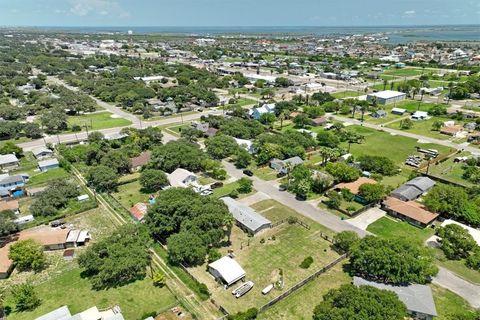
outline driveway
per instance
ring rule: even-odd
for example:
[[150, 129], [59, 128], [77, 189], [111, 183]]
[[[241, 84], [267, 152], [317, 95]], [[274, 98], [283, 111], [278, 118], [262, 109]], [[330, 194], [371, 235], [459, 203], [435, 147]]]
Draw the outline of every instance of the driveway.
[[253, 204], [261, 201], [270, 199], [270, 197], [266, 194], [262, 192], [256, 192], [256, 193], [240, 200], [238, 201], [246, 205], [250, 206]]
[[[283, 192], [279, 191], [275, 181], [265, 181], [253, 176], [252, 179], [254, 188], [259, 192], [261, 192], [267, 195], [272, 199], [319, 223], [336, 232], [339, 232], [348, 230], [356, 232], [360, 236], [362, 237], [368, 234], [366, 231], [359, 228], [315, 206], [308, 202], [295, 199], [295, 196], [288, 192], [284, 191]], [[226, 170], [229, 175], [238, 179], [244, 177], [242, 171], [236, 168], [233, 164], [223, 160], [223, 164]]]
[[470, 305], [475, 308], [480, 308], [480, 285], [476, 285], [465, 280], [457, 276], [451, 272], [444, 268], [439, 267], [439, 272], [436, 277], [434, 277], [432, 282], [449, 290], [457, 294], [469, 302]]
[[363, 230], [366, 230], [369, 225], [386, 215], [386, 212], [377, 207], [374, 207], [367, 210], [356, 217], [345, 221], [350, 224]]

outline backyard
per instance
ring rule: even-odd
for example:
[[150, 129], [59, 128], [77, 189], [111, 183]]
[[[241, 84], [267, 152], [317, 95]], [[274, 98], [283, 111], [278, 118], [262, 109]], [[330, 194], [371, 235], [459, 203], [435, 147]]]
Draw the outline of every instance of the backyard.
[[[320, 225], [308, 220], [294, 211], [273, 200], [267, 200], [251, 205], [256, 211], [274, 223], [293, 216], [309, 225], [310, 230], [298, 224], [283, 223], [278, 226], [252, 238], [235, 226], [231, 238], [232, 244], [226, 248], [221, 248], [221, 253], [226, 254], [227, 250], [233, 250], [235, 258], [246, 272], [247, 278], [255, 283], [254, 289], [239, 300], [241, 304], [231, 295], [231, 290], [240, 284], [237, 284], [226, 290], [220, 285], [207, 273], [204, 265], [190, 269], [200, 282], [206, 283], [212, 293], [212, 297], [216, 302], [224, 307], [230, 312], [236, 312], [253, 307], [259, 307], [307, 276], [337, 258], [338, 254], [330, 248], [330, 243], [321, 237], [321, 233], [333, 235], [331, 231]], [[262, 295], [261, 290], [268, 285], [279, 280], [283, 276], [284, 288], [275, 289], [268, 295]], [[303, 269], [299, 265], [308, 256], [313, 257], [313, 264], [307, 269]]]

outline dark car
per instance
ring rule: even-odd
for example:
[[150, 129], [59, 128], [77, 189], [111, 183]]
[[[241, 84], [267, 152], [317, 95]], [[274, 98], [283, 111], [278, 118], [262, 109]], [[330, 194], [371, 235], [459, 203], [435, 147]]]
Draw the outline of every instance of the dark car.
[[52, 221], [50, 224], [50, 226], [54, 228], [62, 226], [65, 224], [63, 220], [54, 220], [56, 221]]
[[254, 175], [252, 171], [250, 170], [243, 170], [243, 174], [244, 174], [251, 177], [252, 176]]
[[221, 182], [216, 182], [212, 184], [211, 184], [210, 188], [213, 189], [215, 189], [223, 187], [224, 184]]
[[279, 187], [279, 191], [286, 191], [287, 190], [287, 186], [285, 185], [280, 185]]

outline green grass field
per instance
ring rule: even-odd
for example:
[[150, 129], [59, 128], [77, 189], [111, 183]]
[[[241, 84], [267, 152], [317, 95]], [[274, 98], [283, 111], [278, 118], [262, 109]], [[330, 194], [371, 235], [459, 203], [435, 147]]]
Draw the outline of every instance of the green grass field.
[[[460, 319], [459, 315], [471, 315], [474, 311], [466, 301], [459, 296], [452, 292], [444, 288], [434, 285], [430, 285], [433, 293], [433, 297], [435, 302], [438, 315], [439, 316], [434, 319], [439, 320], [447, 320]], [[467, 319], [474, 319], [472, 316]]]
[[434, 164], [430, 166], [430, 174], [434, 175], [452, 182], [460, 184], [467, 186], [473, 186], [473, 184], [462, 177], [464, 170], [463, 168], [464, 164], [462, 163], [455, 163], [454, 160], [457, 157], [470, 156], [470, 152], [463, 152], [451, 157], [447, 160], [438, 164]]
[[418, 76], [422, 74], [422, 69], [413, 68], [409, 68], [397, 69], [393, 68], [384, 72], [384, 74], [388, 75], [409, 77], [412, 76]]
[[[444, 146], [426, 143], [418, 143], [417, 140], [410, 138], [379, 131], [372, 129], [356, 125], [346, 127], [346, 129], [356, 132], [365, 136], [365, 141], [361, 144], [351, 144], [351, 153], [357, 157], [361, 155], [386, 155], [398, 165], [403, 165], [406, 158], [410, 155], [416, 154], [415, 146], [420, 146], [423, 148], [437, 149], [442, 154], [449, 152], [449, 148]], [[343, 147], [348, 148], [348, 145], [344, 144]]]
[[[228, 196], [231, 192], [235, 190], [239, 187], [239, 183], [237, 181], [227, 184], [226, 183], [223, 187], [219, 188], [213, 190], [213, 196], [217, 198]], [[251, 190], [253, 191], [247, 194], [241, 194], [241, 192], [238, 196], [239, 199], [244, 198], [256, 192], [255, 190]]]
[[87, 125], [89, 130], [98, 130], [110, 128], [127, 126], [131, 124], [131, 121], [121, 118], [114, 118], [111, 113], [107, 112], [101, 112], [85, 115], [68, 117], [68, 122], [70, 127], [74, 125], [78, 125], [82, 127], [82, 130], [84, 130]]
[[388, 239], [395, 239], [400, 238], [407, 239], [410, 241], [414, 241], [420, 244], [422, 244], [430, 237], [434, 234], [434, 229], [430, 228], [425, 228], [423, 229], [413, 226], [406, 222], [389, 217], [383, 217], [368, 226], [367, 231], [371, 232], [378, 236]]
[[[330, 243], [321, 238], [320, 231], [331, 235], [333, 232], [273, 200], [264, 200], [251, 206], [259, 213], [272, 221], [282, 220], [290, 216], [294, 216], [303, 221], [311, 227], [309, 230], [297, 224], [290, 224], [286, 222], [272, 229], [266, 230], [254, 237], [250, 237], [240, 229], [235, 227], [232, 233], [231, 246], [222, 248], [220, 251], [224, 254], [229, 250], [233, 250], [235, 258], [246, 272], [246, 279], [255, 282], [255, 287], [239, 300], [232, 296], [231, 290], [239, 285], [239, 283], [226, 290], [221, 286], [215, 283], [213, 279], [205, 270], [205, 265], [190, 269], [200, 281], [206, 283], [212, 293], [212, 298], [230, 312], [234, 312], [260, 306], [315, 271], [340, 256], [330, 248]], [[262, 295], [261, 290], [269, 284], [279, 279], [280, 272], [283, 273], [284, 289], [275, 289], [267, 295]], [[303, 269], [298, 266], [307, 256], [312, 256], [314, 263], [307, 269]], [[260, 242], [264, 239], [264, 243]]]
[[66, 178], [70, 176], [70, 174], [62, 168], [54, 168], [56, 169], [52, 169], [45, 172], [41, 172], [35, 175], [30, 178], [27, 185], [31, 187], [33, 186], [37, 186], [46, 184], [50, 181], [56, 179], [62, 179]]
[[332, 96], [338, 99], [353, 97], [357, 97], [365, 94], [364, 92], [350, 91], [345, 91], [341, 92], [337, 92], [332, 94]]
[[147, 202], [148, 198], [150, 194], [145, 194], [140, 191], [141, 188], [139, 180], [132, 182], [119, 186], [117, 192], [113, 193], [113, 195], [125, 208], [129, 209], [134, 205], [139, 202]]

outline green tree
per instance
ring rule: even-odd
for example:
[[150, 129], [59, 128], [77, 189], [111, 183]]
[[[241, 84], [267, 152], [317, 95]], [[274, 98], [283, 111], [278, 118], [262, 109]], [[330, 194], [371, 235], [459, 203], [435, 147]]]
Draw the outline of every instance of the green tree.
[[344, 253], [348, 253], [351, 249], [360, 239], [358, 235], [358, 234], [353, 231], [343, 231], [336, 234], [335, 235], [333, 239], [335, 248]]
[[302, 114], [297, 115], [293, 120], [294, 125], [299, 128], [304, 128], [307, 126], [311, 125], [311, 120], [307, 115], [302, 113]]
[[42, 303], [36, 292], [32, 284], [28, 283], [24, 283], [22, 284], [18, 284], [13, 286], [11, 290], [11, 294], [14, 302], [16, 310], [20, 312], [33, 310], [38, 307]]
[[413, 121], [407, 118], [408, 119], [404, 119], [400, 121], [400, 129], [407, 130], [412, 128], [414, 124]]
[[206, 150], [209, 155], [215, 159], [223, 159], [232, 155], [237, 151], [239, 147], [234, 138], [226, 135], [219, 134], [206, 140]]
[[470, 268], [475, 270], [480, 271], [480, 249], [478, 246], [473, 252], [466, 260], [466, 266]]
[[365, 183], [367, 184], [362, 184], [359, 188], [359, 195], [369, 203], [375, 203], [381, 201], [386, 195], [386, 191], [384, 186], [380, 184], [373, 184]]
[[198, 145], [182, 139], [175, 141], [171, 141], [164, 145], [155, 148], [152, 153], [152, 166], [163, 171], [170, 173], [179, 168], [183, 168], [194, 172], [203, 169], [203, 160], [207, 158], [205, 153], [200, 148]]
[[14, 212], [10, 210], [3, 210], [5, 211], [0, 211], [0, 237], [3, 237], [9, 235], [14, 232], [18, 231], [18, 225], [13, 221], [17, 218], [16, 217]]
[[443, 122], [439, 120], [435, 120], [432, 124], [432, 130], [437, 131], [439, 131], [443, 126]]
[[149, 264], [150, 258], [148, 247], [150, 240], [147, 230], [143, 226], [131, 224], [127, 224], [120, 227], [109, 236], [94, 243], [87, 248], [79, 257], [79, 265], [84, 269], [84, 273], [91, 281], [93, 289], [98, 290], [122, 286], [137, 280], [143, 279], [146, 275], [146, 269]]
[[242, 148], [239, 148], [236, 153], [234, 159], [235, 166], [238, 168], [246, 168], [249, 166], [253, 159], [250, 153], [246, 150]]
[[355, 275], [375, 281], [394, 284], [421, 283], [425, 283], [438, 272], [438, 268], [433, 264], [433, 258], [431, 253], [428, 248], [424, 248], [406, 239], [384, 239], [372, 236], [367, 236], [354, 245], [350, 254], [350, 262], [351, 272]]
[[238, 187], [237, 189], [239, 193], [244, 193], [244, 194], [252, 192], [253, 188], [253, 181], [250, 179], [245, 177], [241, 177], [237, 182], [238, 183]]
[[23, 150], [12, 142], [10, 141], [8, 141], [0, 147], [0, 155], [10, 154], [14, 154], [18, 157], [22, 157], [23, 155]]
[[86, 179], [89, 185], [99, 192], [110, 192], [116, 189], [118, 181], [118, 176], [116, 171], [114, 168], [108, 167], [101, 165], [92, 167], [88, 170]]
[[395, 293], [386, 290], [382, 290], [369, 286], [363, 286], [357, 287], [351, 284], [344, 284], [340, 288], [331, 290], [323, 297], [323, 301], [315, 307], [313, 314], [313, 320], [342, 320], [346, 319], [365, 320], [375, 319], [380, 320], [401, 320], [407, 318], [407, 311], [405, 305], [400, 301]]
[[44, 267], [46, 263], [46, 258], [43, 249], [42, 245], [31, 239], [21, 240], [16, 242], [10, 246], [9, 251], [8, 257], [15, 263], [18, 269], [22, 271], [33, 270], [36, 272], [41, 271]]
[[153, 283], [155, 287], [163, 288], [166, 284], [166, 281], [165, 274], [162, 272], [158, 270], [153, 274]]
[[351, 182], [356, 180], [360, 177], [360, 173], [358, 169], [354, 168], [343, 162], [338, 162], [334, 163], [328, 163], [326, 167], [327, 172], [331, 174], [334, 178], [336, 182]]
[[440, 227], [436, 232], [440, 238], [441, 248], [447, 258], [455, 260], [461, 259], [469, 257], [472, 251], [478, 247], [474, 239], [467, 230], [460, 226], [455, 224], [450, 224], [444, 227]]
[[149, 193], [153, 193], [161, 190], [164, 186], [168, 185], [168, 180], [166, 175], [163, 171], [154, 169], [147, 169], [142, 171], [140, 175], [139, 181], [143, 192]]
[[168, 253], [168, 257], [171, 262], [175, 264], [180, 263], [188, 265], [198, 265], [203, 263], [207, 254], [207, 249], [204, 244], [200, 236], [194, 233], [182, 231], [180, 233], [172, 235], [167, 239]]

